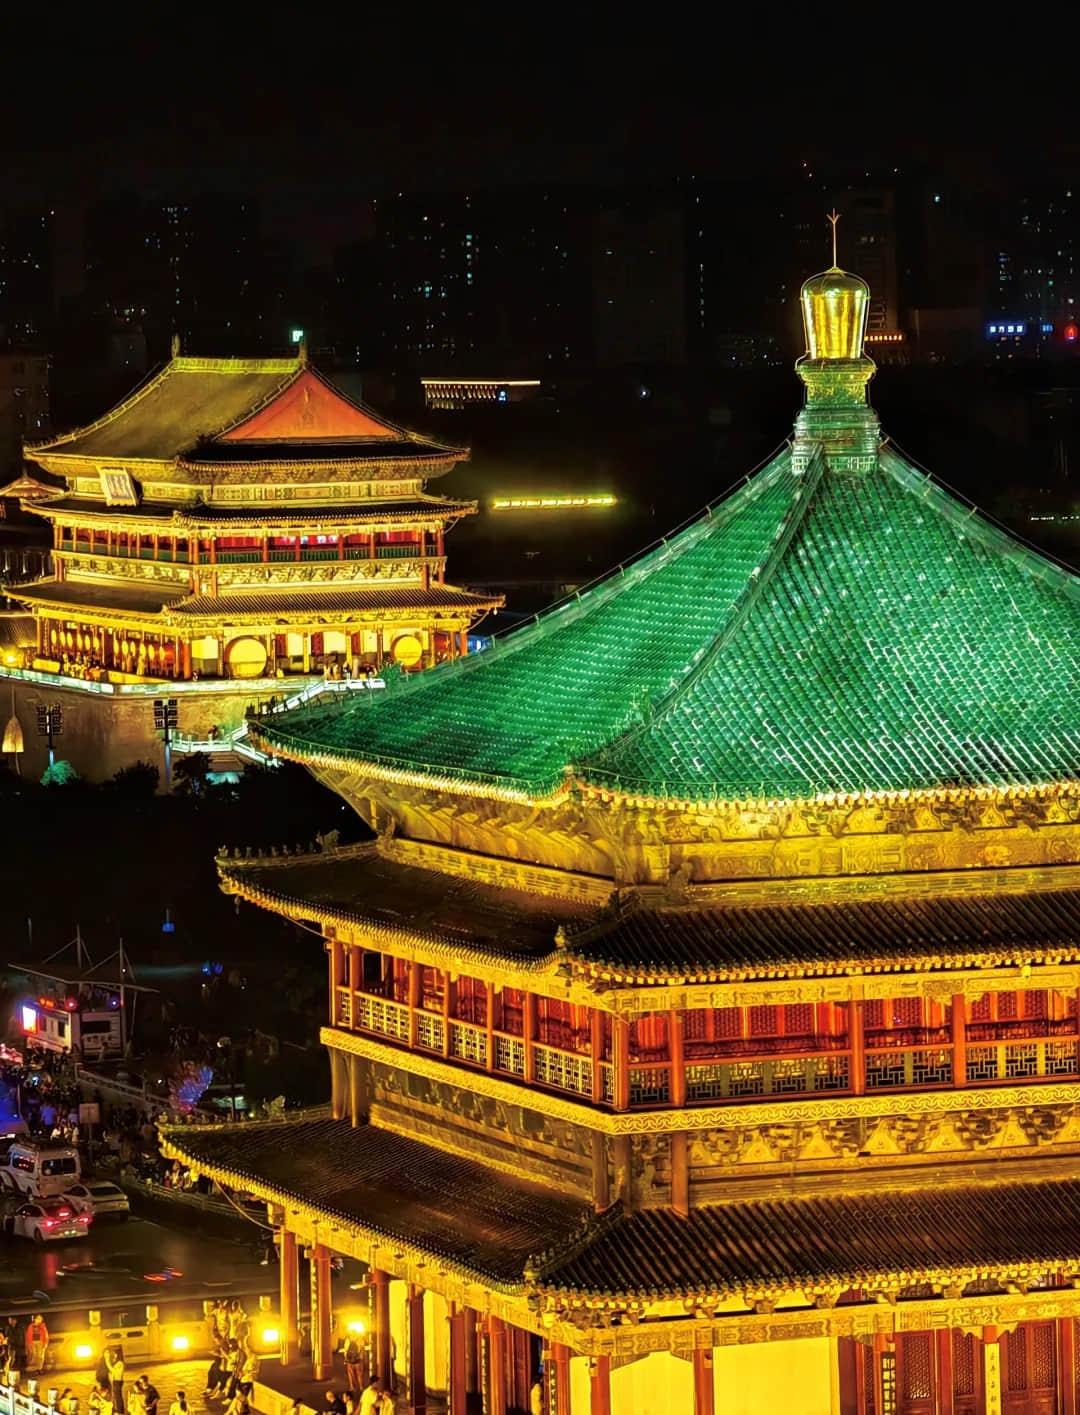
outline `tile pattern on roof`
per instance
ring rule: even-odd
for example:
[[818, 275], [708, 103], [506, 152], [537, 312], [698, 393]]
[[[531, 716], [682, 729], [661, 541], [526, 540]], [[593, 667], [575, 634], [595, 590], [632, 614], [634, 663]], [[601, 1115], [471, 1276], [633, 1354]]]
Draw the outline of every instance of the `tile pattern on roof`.
[[430, 763], [442, 774], [474, 780], [504, 780], [526, 792], [552, 790], [568, 763], [580, 760], [640, 720], [647, 703], [687, 674], [732, 609], [788, 513], [800, 487], [785, 455], [713, 513], [604, 583], [540, 617], [538, 621], [500, 640], [494, 649], [455, 668], [433, 670], [419, 686], [384, 703], [363, 723], [351, 712], [329, 725], [300, 716], [268, 729], [268, 737], [288, 751], [323, 750], [407, 769]]
[[960, 787], [1020, 787], [1080, 778], [1080, 581], [1003, 533], [887, 450], [874, 470], [854, 476], [825, 468], [822, 456], [797, 477], [786, 453], [734, 496], [638, 564], [508, 638], [473, 664], [438, 671], [369, 715], [353, 709], [323, 738], [301, 716], [273, 727], [280, 746], [300, 756], [315, 747], [372, 764], [476, 782], [495, 781], [529, 795], [547, 795], [571, 769], [587, 782], [625, 795], [682, 800], [810, 799], [821, 796]]
[[660, 970], [673, 977], [744, 978], [841, 972], [854, 967], [876, 971], [898, 966], [967, 966], [1030, 962], [1041, 953], [1056, 959], [1080, 959], [1080, 888], [1025, 892], [918, 896], [835, 903], [672, 909], [628, 908], [611, 924], [604, 922], [569, 940], [574, 958], [623, 976], [654, 976]]
[[206, 1128], [178, 1127], [167, 1131], [168, 1140], [192, 1159], [229, 1171], [242, 1181], [259, 1182], [280, 1194], [308, 1203], [330, 1218], [352, 1222], [420, 1246], [434, 1254], [501, 1282], [519, 1282], [529, 1257], [580, 1231], [589, 1211], [579, 1203], [504, 1176], [476, 1162], [449, 1155], [413, 1139], [364, 1125], [354, 1128], [346, 1121], [325, 1120]]
[[254, 440], [277, 442], [304, 442], [312, 440], [342, 441], [357, 438], [395, 439], [402, 436], [399, 429], [361, 408], [331, 387], [311, 369], [304, 369], [291, 384], [257, 412], [221, 434], [220, 440], [229, 442]]
[[875, 1278], [904, 1273], [914, 1283], [933, 1273], [952, 1272], [973, 1278], [988, 1271], [1022, 1268], [1036, 1274], [1080, 1257], [1080, 1181], [1065, 1180], [910, 1189], [812, 1198], [733, 1203], [694, 1209], [686, 1219], [667, 1209], [618, 1216], [572, 1257], [552, 1263], [538, 1278], [541, 1287], [593, 1294], [734, 1294], [742, 1291], [822, 1285], [845, 1287], [872, 1286]]

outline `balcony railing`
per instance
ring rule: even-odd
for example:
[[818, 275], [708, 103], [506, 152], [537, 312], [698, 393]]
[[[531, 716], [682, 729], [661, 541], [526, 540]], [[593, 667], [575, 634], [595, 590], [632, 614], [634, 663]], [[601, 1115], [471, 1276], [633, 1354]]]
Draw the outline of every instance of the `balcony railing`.
[[593, 1083], [593, 1063], [588, 1057], [537, 1044], [533, 1048], [533, 1079], [540, 1084], [559, 1090], [591, 1098]]
[[804, 1055], [832, 1051], [845, 1051], [850, 1048], [847, 1035], [814, 1035], [799, 1036], [769, 1036], [750, 1038], [725, 1038], [712, 1041], [702, 1040], [689, 1040], [684, 1043], [684, 1054], [687, 1061], [706, 1060], [711, 1062], [780, 1053]]
[[[409, 1007], [392, 1001], [364, 994], [356, 994], [354, 1026], [358, 1029], [407, 1043], [409, 1039]], [[347, 992], [346, 988], [338, 992]]]
[[1078, 1039], [1074, 1036], [1069, 1039], [1020, 1042], [1001, 1042], [996, 1044], [969, 1046], [966, 1051], [966, 1078], [969, 1083], [978, 1084], [1057, 1078], [1076, 1075], [1078, 1064]]
[[667, 1105], [671, 1099], [671, 1069], [669, 1064], [652, 1064], [648, 1065], [630, 1065], [629, 1076], [630, 1102], [632, 1106], [648, 1107]]
[[967, 1043], [980, 1042], [992, 1042], [1017, 1039], [1034, 1039], [1052, 1037], [1073, 1037], [1077, 1035], [1078, 1027], [1076, 1016], [1059, 1019], [1018, 1019], [967, 1023], [966, 1034]]
[[826, 1054], [726, 1061], [708, 1064], [688, 1064], [686, 1068], [686, 1089], [688, 1102], [708, 1102], [722, 1100], [744, 1100], [776, 1095], [809, 1094], [850, 1090], [851, 1078], [850, 1054], [832, 1053]]
[[452, 1020], [449, 1026], [449, 1056], [482, 1067], [487, 1066], [487, 1033], [485, 1028], [465, 1022]]
[[379, 559], [414, 558], [423, 555], [423, 550], [420, 545], [384, 545], [375, 547], [375, 556]]
[[918, 1027], [875, 1029], [867, 1029], [865, 1036], [865, 1045], [868, 1050], [914, 1048], [928, 1046], [950, 1046], [952, 1042], [952, 1033], [949, 1025], [940, 1027]]
[[886, 1089], [921, 1089], [928, 1086], [951, 1085], [953, 1078], [953, 1048], [936, 1046], [868, 1051], [866, 1055], [865, 1082], [867, 1091]]
[[416, 1033], [416, 1045], [425, 1050], [442, 1054], [445, 1038], [445, 1025], [443, 1017], [439, 1014], [420, 1011], [415, 1012]]

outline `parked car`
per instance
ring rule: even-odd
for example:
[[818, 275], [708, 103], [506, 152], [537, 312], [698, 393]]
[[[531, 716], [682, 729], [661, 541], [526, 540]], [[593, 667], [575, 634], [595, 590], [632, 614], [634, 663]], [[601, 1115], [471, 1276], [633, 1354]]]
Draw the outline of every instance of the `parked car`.
[[61, 1197], [70, 1203], [77, 1213], [88, 1213], [97, 1218], [110, 1216], [125, 1219], [129, 1216], [130, 1208], [128, 1197], [117, 1185], [104, 1181], [87, 1181], [70, 1186]]
[[92, 1221], [92, 1214], [76, 1212], [70, 1203], [58, 1198], [44, 1198], [21, 1204], [4, 1218], [4, 1230], [8, 1235], [29, 1238], [38, 1243], [85, 1237]]

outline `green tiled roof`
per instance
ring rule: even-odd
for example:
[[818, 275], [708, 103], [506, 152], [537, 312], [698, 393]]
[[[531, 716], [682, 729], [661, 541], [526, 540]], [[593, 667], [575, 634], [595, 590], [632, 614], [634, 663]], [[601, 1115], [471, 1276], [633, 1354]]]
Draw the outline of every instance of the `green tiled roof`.
[[792, 799], [944, 787], [1023, 787], [1080, 777], [1080, 581], [1009, 537], [887, 449], [872, 468], [852, 473], [818, 455], [800, 472], [787, 451], [726, 501], [629, 568], [501, 641], [490, 652], [419, 676], [405, 688], [333, 713], [302, 711], [265, 729], [267, 738], [290, 756], [337, 756], [369, 764], [375, 773], [399, 772], [535, 798], [549, 794], [570, 776], [619, 793], [684, 800]]

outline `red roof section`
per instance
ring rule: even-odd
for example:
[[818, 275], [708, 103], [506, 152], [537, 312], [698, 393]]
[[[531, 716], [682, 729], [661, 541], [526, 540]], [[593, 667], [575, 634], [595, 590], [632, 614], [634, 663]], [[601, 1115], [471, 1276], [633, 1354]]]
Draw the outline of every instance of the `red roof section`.
[[257, 440], [278, 442], [294, 440], [308, 442], [314, 440], [344, 441], [355, 438], [400, 439], [398, 430], [355, 405], [328, 385], [310, 370], [303, 370], [294, 381], [250, 417], [220, 436], [221, 441]]

